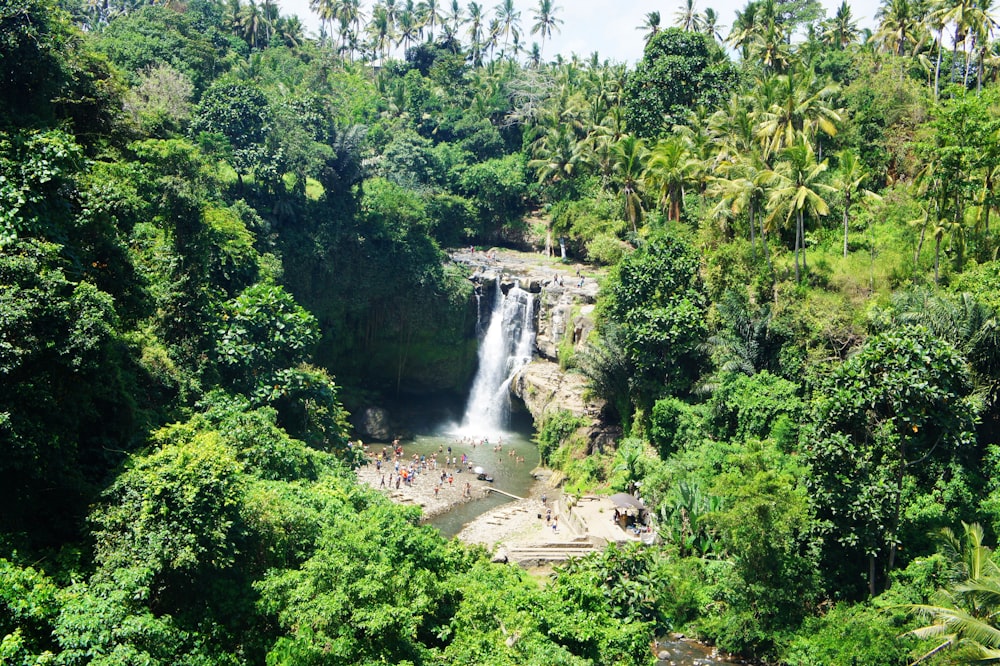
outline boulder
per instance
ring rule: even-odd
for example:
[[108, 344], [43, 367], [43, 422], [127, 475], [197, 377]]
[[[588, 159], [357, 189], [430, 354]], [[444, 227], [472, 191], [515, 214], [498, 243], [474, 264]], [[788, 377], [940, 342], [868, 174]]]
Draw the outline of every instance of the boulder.
[[392, 439], [391, 421], [389, 412], [384, 407], [370, 406], [364, 408], [350, 418], [357, 433], [365, 440], [388, 441]]

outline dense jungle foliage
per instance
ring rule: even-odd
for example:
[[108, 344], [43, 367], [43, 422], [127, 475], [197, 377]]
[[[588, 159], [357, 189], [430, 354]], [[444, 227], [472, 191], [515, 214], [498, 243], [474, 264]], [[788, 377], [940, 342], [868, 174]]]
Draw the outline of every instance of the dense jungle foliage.
[[[993, 41], [998, 16], [990, 0], [884, 0], [875, 33], [859, 31], [846, 2], [828, 19], [816, 0], [751, 0], [724, 37], [716, 13], [685, 2], [667, 28], [658, 11], [644, 17], [645, 56], [635, 65], [544, 54], [564, 10], [545, 0], [524, 15], [513, 3], [316, 0], [322, 34], [307, 39], [300, 21], [265, 1], [0, 0], [0, 664], [648, 664], [652, 637], [679, 630], [768, 664], [958, 664], [1000, 656], [1000, 569], [990, 547], [1000, 531], [1000, 273], [992, 214], [1000, 205], [1000, 43]], [[463, 391], [475, 363], [475, 313], [466, 276], [447, 265], [442, 247], [502, 245], [548, 251], [557, 236], [591, 263], [608, 266], [594, 340], [565, 364], [586, 375], [626, 435], [612, 453], [587, 455], [573, 416], [559, 413], [538, 426], [543, 459], [564, 469], [572, 488], [639, 489], [657, 517], [662, 546], [608, 550], [567, 564], [543, 584], [418, 524], [418, 515], [355, 483], [347, 409], [371, 395]]]

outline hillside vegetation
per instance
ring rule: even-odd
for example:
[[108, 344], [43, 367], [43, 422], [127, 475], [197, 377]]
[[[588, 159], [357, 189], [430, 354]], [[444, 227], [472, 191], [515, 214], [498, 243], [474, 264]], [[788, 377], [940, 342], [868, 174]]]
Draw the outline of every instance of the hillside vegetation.
[[[1000, 359], [998, 238], [991, 218], [1000, 205], [1000, 56], [990, 3], [885, 1], [874, 34], [861, 34], [846, 3], [827, 19], [816, 1], [751, 0], [724, 40], [715, 12], [680, 6], [674, 28], [652, 11], [638, 27], [647, 47], [636, 66], [544, 52], [564, 10], [544, 0], [526, 17], [513, 4], [317, 1], [323, 34], [313, 40], [272, 1], [0, 0], [0, 664], [648, 664], [653, 636], [680, 630], [766, 664], [950, 664], [997, 658], [999, 568], [990, 547], [1000, 530]], [[442, 248], [498, 245], [549, 252], [561, 239], [573, 256], [607, 268], [593, 340], [562, 364], [584, 374], [625, 435], [612, 452], [588, 451], [568, 413], [538, 424], [544, 459], [566, 473], [571, 491], [638, 489], [655, 514], [662, 545], [609, 550], [562, 566], [545, 584], [418, 524], [419, 514], [357, 484], [352, 470], [364, 454], [348, 429], [348, 411], [378, 397], [465, 391], [476, 361], [472, 284], [447, 262]]]

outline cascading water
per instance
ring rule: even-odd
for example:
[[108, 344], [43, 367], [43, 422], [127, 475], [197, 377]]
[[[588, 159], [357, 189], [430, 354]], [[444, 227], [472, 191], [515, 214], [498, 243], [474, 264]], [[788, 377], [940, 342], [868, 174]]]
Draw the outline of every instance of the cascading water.
[[498, 281], [494, 296], [494, 304], [488, 327], [480, 347], [478, 356], [479, 366], [470, 394], [462, 425], [462, 431], [478, 436], [502, 432], [508, 425], [510, 410], [509, 384], [516, 371], [531, 361], [535, 340], [534, 306], [535, 302], [533, 295], [516, 285], [510, 288], [506, 295], [501, 292]]

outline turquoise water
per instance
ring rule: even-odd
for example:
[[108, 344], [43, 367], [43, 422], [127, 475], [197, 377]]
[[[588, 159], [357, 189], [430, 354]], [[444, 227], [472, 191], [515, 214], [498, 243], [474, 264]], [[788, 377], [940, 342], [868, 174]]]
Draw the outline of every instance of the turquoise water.
[[[528, 495], [535, 481], [530, 472], [540, 463], [537, 446], [530, 440], [530, 431], [508, 431], [487, 437], [488, 442], [481, 444], [481, 437], [463, 435], [445, 425], [432, 434], [415, 434], [412, 438], [401, 441], [406, 456], [431, 454], [440, 451], [438, 459], [442, 461], [450, 445], [453, 457], [460, 459], [463, 453], [468, 456], [468, 463], [474, 467], [482, 467], [486, 473], [494, 478], [493, 487], [521, 497]], [[458, 533], [465, 525], [483, 513], [512, 500], [508, 497], [497, 493], [489, 493], [485, 498], [473, 500], [460, 505], [445, 513], [430, 519], [427, 524], [437, 527], [445, 537], [451, 537]], [[462, 483], [463, 474], [474, 474], [465, 470], [455, 476], [456, 484]], [[493, 449], [499, 443], [503, 448], [498, 452]]]

